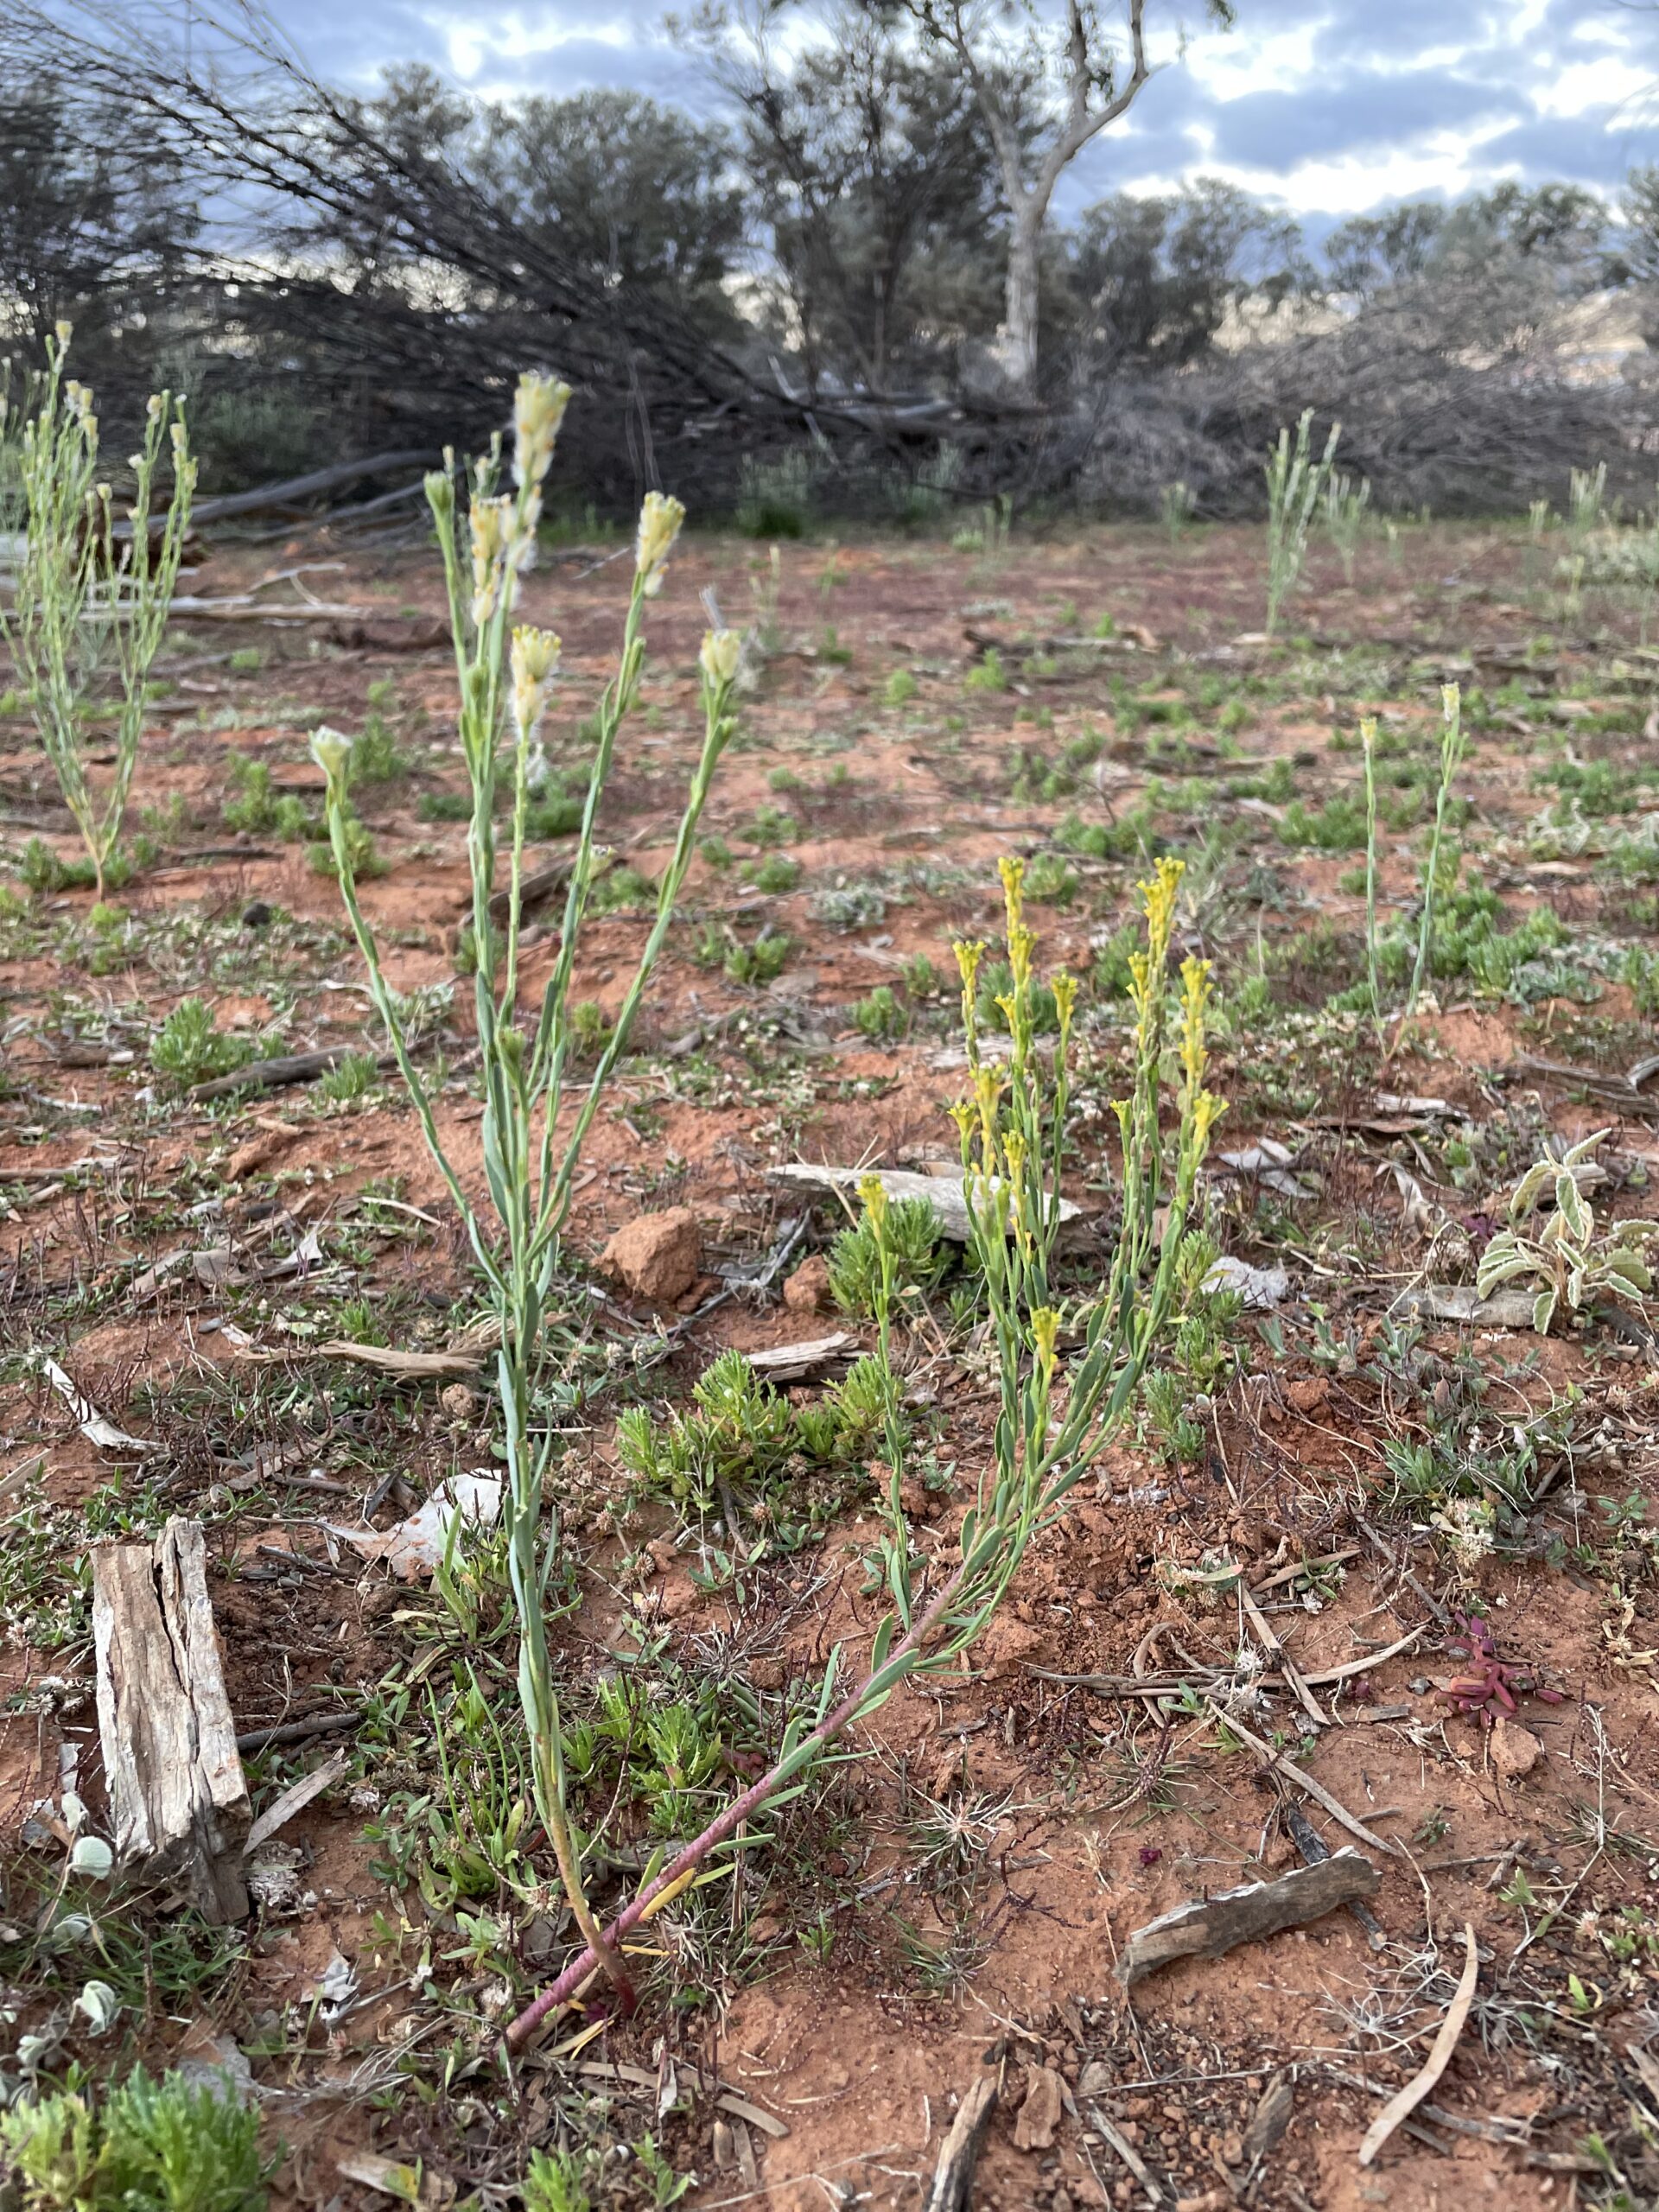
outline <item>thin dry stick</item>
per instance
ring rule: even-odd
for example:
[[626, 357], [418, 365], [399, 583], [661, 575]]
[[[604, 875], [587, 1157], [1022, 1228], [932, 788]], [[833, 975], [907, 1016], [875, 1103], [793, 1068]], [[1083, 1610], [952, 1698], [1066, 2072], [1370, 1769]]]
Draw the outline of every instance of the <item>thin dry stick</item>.
[[1377, 1835], [1345, 1808], [1332, 1795], [1292, 1762], [1245, 1727], [1211, 1698], [1208, 1702], [1214, 1719], [1261, 1757], [1274, 1772], [1285, 1777], [1321, 1805], [1342, 1827], [1369, 1846], [1395, 1858], [1402, 1855], [1398, 1846]]
[[1459, 2038], [1471, 2007], [1478, 1980], [1479, 1962], [1476, 1937], [1471, 1924], [1465, 1923], [1465, 1961], [1458, 1989], [1448, 2008], [1428, 2057], [1419, 2073], [1395, 2094], [1369, 2128], [1358, 2151], [1358, 2161], [1363, 2166], [1370, 2164], [1395, 2131], [1427, 2097], [1444, 2073]]

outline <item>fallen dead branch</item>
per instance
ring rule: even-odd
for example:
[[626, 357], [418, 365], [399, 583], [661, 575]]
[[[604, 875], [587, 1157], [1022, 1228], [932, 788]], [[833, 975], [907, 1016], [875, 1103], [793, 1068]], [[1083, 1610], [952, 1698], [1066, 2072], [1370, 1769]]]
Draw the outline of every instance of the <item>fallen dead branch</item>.
[[[808, 1188], [842, 1193], [855, 1192], [860, 1183], [873, 1175], [891, 1202], [922, 1197], [933, 1205], [943, 1235], [953, 1243], [967, 1243], [972, 1231], [963, 1179], [957, 1175], [932, 1176], [901, 1170], [863, 1170], [795, 1161], [768, 1169], [770, 1179]], [[1063, 1226], [1081, 1219], [1082, 1209], [1074, 1201], [1060, 1199], [1058, 1218]]]
[[1466, 1922], [1463, 1929], [1466, 1956], [1459, 1982], [1427, 2058], [1420, 2071], [1395, 2094], [1367, 2130], [1357, 2155], [1360, 2164], [1370, 2165], [1394, 2133], [1425, 2100], [1445, 2072], [1461, 2035], [1473, 2002], [1478, 1975], [1478, 1951], [1473, 1927]]
[[1132, 1933], [1115, 1969], [1119, 1980], [1128, 1988], [1164, 1967], [1187, 1957], [1217, 1958], [1244, 1943], [1262, 1940], [1288, 1928], [1303, 1926], [1355, 1900], [1375, 1895], [1381, 1880], [1376, 1867], [1349, 1846], [1326, 1858], [1290, 1871], [1272, 1881], [1253, 1883], [1181, 1904]]
[[928, 2212], [969, 2212], [978, 2159], [998, 2098], [997, 2071], [988, 2069], [975, 2081], [962, 2100], [941, 2148], [928, 2201]]
[[[313, 1081], [331, 1071], [346, 1059], [358, 1056], [361, 1047], [342, 1045], [297, 1054], [282, 1055], [249, 1062], [230, 1074], [192, 1085], [187, 1095], [193, 1102], [204, 1103], [245, 1090], [268, 1090]], [[388, 1055], [376, 1062], [381, 1071], [389, 1071], [395, 1065]]]
[[1400, 1855], [1396, 1846], [1378, 1835], [1347, 1810], [1332, 1795], [1295, 1764], [1246, 1728], [1212, 1698], [1207, 1700], [1213, 1718], [1261, 1758], [1272, 1772], [1284, 1777], [1319, 1804], [1351, 1834], [1368, 1846], [1395, 1858]]

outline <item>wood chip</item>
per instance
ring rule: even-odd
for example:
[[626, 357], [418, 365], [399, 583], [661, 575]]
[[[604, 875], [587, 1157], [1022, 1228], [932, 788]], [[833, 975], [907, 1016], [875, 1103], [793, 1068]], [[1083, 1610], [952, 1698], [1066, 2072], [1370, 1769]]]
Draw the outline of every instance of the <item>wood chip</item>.
[[1164, 2202], [1164, 2192], [1135, 2149], [1096, 2103], [1089, 2107], [1091, 2124], [1122, 2162], [1154, 2204]]
[[817, 1369], [841, 1359], [855, 1357], [858, 1351], [858, 1338], [847, 1332], [837, 1332], [822, 1338], [796, 1342], [744, 1355], [753, 1370], [775, 1382], [801, 1379]]
[[1368, 2130], [1358, 2151], [1359, 2164], [1370, 2166], [1394, 2133], [1427, 2096], [1446, 2069], [1467, 2019], [1476, 1992], [1479, 1963], [1477, 1941], [1471, 1924], [1465, 1923], [1465, 1959], [1460, 1980], [1427, 2058], [1419, 2073], [1391, 2098]]
[[1265, 1939], [1288, 1928], [1303, 1926], [1357, 1899], [1373, 1896], [1381, 1884], [1377, 1868], [1350, 1847], [1320, 1861], [1292, 1870], [1271, 1881], [1250, 1884], [1183, 1904], [1134, 1932], [1124, 1947], [1116, 1969], [1118, 1980], [1128, 1988], [1166, 1966], [1188, 1957], [1216, 1958], [1246, 1942]]
[[1014, 2128], [1014, 2147], [1024, 2152], [1051, 2149], [1063, 2111], [1063, 2087], [1060, 2075], [1052, 2068], [1032, 2064], [1026, 2066], [1027, 2088]]

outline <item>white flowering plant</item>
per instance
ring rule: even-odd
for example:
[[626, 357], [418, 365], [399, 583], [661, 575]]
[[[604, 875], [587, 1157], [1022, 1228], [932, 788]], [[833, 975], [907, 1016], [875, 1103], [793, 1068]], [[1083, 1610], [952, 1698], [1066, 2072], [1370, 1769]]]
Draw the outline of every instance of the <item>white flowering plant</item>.
[[[20, 541], [10, 605], [0, 597], [0, 627], [42, 745], [87, 851], [100, 901], [116, 855], [143, 728], [149, 674], [166, 629], [188, 531], [196, 476], [181, 403], [164, 392], [149, 397], [141, 448], [128, 459], [133, 496], [118, 522], [112, 486], [100, 474], [100, 428], [92, 391], [66, 373], [72, 326], [61, 321], [46, 347], [48, 365], [29, 410], [0, 391], [0, 445], [6, 448], [0, 483], [15, 483], [16, 512], [0, 524], [16, 523]], [[113, 774], [96, 791], [87, 776], [87, 738], [111, 677], [116, 692]], [[164, 455], [170, 464], [171, 490], [165, 509], [157, 512], [157, 487]]]
[[[518, 384], [511, 489], [499, 490], [500, 445], [474, 467], [463, 518], [452, 464], [428, 477], [426, 489], [443, 555], [461, 698], [460, 731], [473, 802], [469, 834], [476, 1022], [484, 1087], [482, 1155], [489, 1211], [475, 1203], [448, 1156], [358, 893], [349, 830], [350, 739], [319, 730], [311, 748], [326, 777], [327, 822], [335, 868], [373, 996], [435, 1160], [466, 1227], [501, 1323], [497, 1381], [506, 1437], [505, 1525], [510, 1578], [520, 1631], [518, 1686], [529, 1732], [535, 1793], [575, 1920], [627, 2006], [632, 2001], [624, 1970], [588, 1907], [582, 1872], [583, 1844], [568, 1810], [559, 1716], [545, 1632], [546, 1585], [557, 1544], [543, 1526], [544, 1480], [556, 1436], [531, 1424], [549, 1358], [548, 1309], [582, 1150], [611, 1073], [627, 1046], [647, 983], [666, 939], [717, 762], [730, 736], [740, 639], [719, 625], [704, 635], [700, 657], [702, 737], [673, 850], [660, 879], [648, 936], [605, 1044], [580, 1087], [571, 1078], [582, 1049], [570, 988], [600, 854], [595, 831], [620, 729], [637, 699], [645, 657], [645, 603], [658, 594], [685, 512], [677, 499], [648, 493], [639, 518], [632, 582], [616, 672], [599, 703], [597, 738], [556, 950], [532, 1018], [519, 1017], [525, 823], [541, 725], [561, 659], [555, 632], [513, 622], [524, 575], [533, 566], [544, 485], [570, 389], [547, 375], [525, 374]], [[512, 801], [504, 855], [495, 823], [498, 792], [505, 775]], [[503, 928], [491, 912], [504, 860], [506, 898]]]

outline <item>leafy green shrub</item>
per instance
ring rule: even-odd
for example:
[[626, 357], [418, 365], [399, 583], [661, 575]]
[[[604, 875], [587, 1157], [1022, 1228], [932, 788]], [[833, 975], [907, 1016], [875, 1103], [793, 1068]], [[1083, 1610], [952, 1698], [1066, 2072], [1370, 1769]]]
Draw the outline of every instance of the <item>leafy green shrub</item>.
[[783, 973], [792, 948], [792, 939], [785, 932], [764, 930], [753, 942], [732, 942], [722, 961], [723, 973], [733, 982], [756, 987], [769, 984]]
[[354, 1052], [348, 1054], [324, 1074], [318, 1084], [319, 1094], [332, 1103], [353, 1103], [369, 1093], [379, 1081], [378, 1064], [372, 1054]]
[[[1014, 979], [1011, 965], [1005, 961], [986, 963], [979, 971], [975, 998], [976, 1017], [982, 1028], [1006, 1034], [1011, 1031], [1007, 1003], [1014, 993]], [[1058, 1003], [1055, 993], [1048, 983], [1038, 981], [1031, 984], [1030, 1012], [1035, 1034], [1053, 1034], [1060, 1027]]]
[[1054, 833], [1054, 843], [1063, 849], [1095, 860], [1127, 860], [1156, 855], [1164, 849], [1166, 842], [1155, 831], [1156, 807], [1145, 799], [1112, 823], [1084, 822], [1075, 811], [1065, 816]]
[[264, 2212], [270, 2170], [258, 2152], [259, 2113], [223, 2087], [187, 2082], [173, 2073], [155, 2081], [140, 2067], [98, 2107], [85, 2093], [61, 2089], [0, 2113], [0, 2137], [26, 2212]]
[[394, 780], [407, 772], [408, 762], [383, 714], [371, 711], [353, 743], [352, 755], [353, 780], [360, 785], [377, 785]]
[[798, 861], [785, 854], [775, 852], [769, 854], [749, 878], [755, 889], [764, 893], [780, 894], [791, 892], [798, 886], [803, 873], [802, 865]]
[[1026, 874], [1026, 890], [1028, 897], [1065, 906], [1075, 895], [1080, 882], [1076, 870], [1058, 853], [1046, 851], [1039, 853], [1028, 862]]
[[749, 842], [763, 849], [769, 849], [796, 841], [800, 833], [800, 826], [797, 819], [785, 810], [766, 804], [758, 808], [745, 832]]
[[737, 1483], [747, 1490], [763, 1486], [797, 1447], [796, 1421], [787, 1399], [759, 1376], [741, 1352], [727, 1351], [712, 1363], [693, 1388], [691, 1408], [674, 1411], [659, 1425], [645, 1408], [628, 1408], [617, 1418], [616, 1452], [625, 1469], [654, 1491], [705, 1512], [716, 1508], [720, 1484]]
[[1299, 799], [1291, 802], [1279, 827], [1280, 839], [1287, 845], [1306, 847], [1329, 852], [1363, 849], [1367, 841], [1367, 815], [1363, 799], [1349, 794], [1337, 794], [1315, 813]]
[[876, 987], [853, 1008], [854, 1026], [862, 1036], [873, 1041], [882, 1042], [895, 1040], [906, 1028], [906, 1016], [891, 987], [883, 985]]
[[993, 645], [985, 648], [978, 663], [968, 671], [963, 679], [963, 690], [971, 692], [993, 692], [1006, 690], [1008, 681], [1007, 673], [1000, 652]]
[[594, 2201], [585, 2186], [586, 2164], [575, 2153], [555, 2147], [552, 2151], [533, 2150], [518, 2190], [524, 2212], [594, 2212]]
[[738, 529], [751, 538], [799, 540], [808, 533], [812, 505], [812, 474], [807, 454], [791, 450], [769, 461], [747, 455], [743, 461], [741, 493], [734, 517]]
[[903, 707], [917, 696], [918, 686], [915, 677], [909, 670], [897, 669], [890, 673], [883, 693], [884, 703], [892, 708]]
[[698, 844], [697, 850], [707, 865], [716, 870], [723, 870], [732, 865], [734, 856], [731, 848], [722, 837], [712, 834], [702, 838]]
[[923, 1000], [938, 996], [953, 987], [956, 979], [944, 971], [925, 953], [920, 952], [906, 957], [900, 970], [904, 987], [912, 1000]]
[[150, 1067], [168, 1083], [181, 1090], [228, 1073], [245, 1065], [252, 1056], [252, 1047], [247, 1039], [219, 1032], [211, 1011], [201, 999], [194, 995], [179, 1001], [156, 1033], [149, 1047]]
[[[902, 1300], [919, 1297], [935, 1287], [948, 1266], [938, 1213], [925, 1195], [899, 1199], [887, 1208], [884, 1234], [893, 1272], [894, 1294]], [[881, 1281], [881, 1241], [868, 1213], [837, 1235], [829, 1254], [830, 1288], [836, 1304], [845, 1313], [862, 1319], [874, 1315]]]
[[226, 829], [251, 835], [276, 835], [285, 842], [296, 842], [315, 836], [318, 828], [297, 795], [279, 793], [273, 788], [270, 767], [264, 760], [244, 755], [232, 757], [230, 766], [234, 794], [221, 808], [221, 818]]

